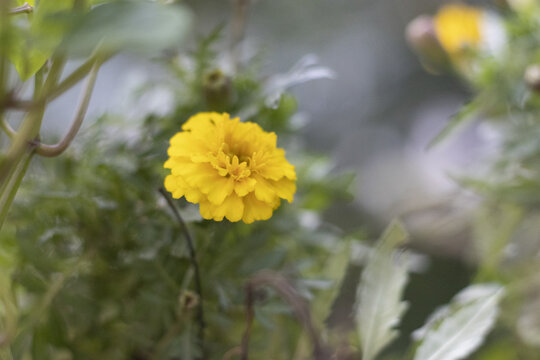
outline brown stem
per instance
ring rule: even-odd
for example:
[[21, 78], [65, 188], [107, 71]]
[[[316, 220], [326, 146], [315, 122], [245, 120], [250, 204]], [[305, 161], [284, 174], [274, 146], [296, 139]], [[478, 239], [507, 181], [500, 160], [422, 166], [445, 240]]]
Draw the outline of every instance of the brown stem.
[[195, 286], [200, 301], [197, 314], [197, 320], [199, 324], [199, 333], [198, 335], [201, 348], [204, 354], [204, 330], [206, 326], [204, 318], [202, 284], [199, 269], [199, 265], [196, 256], [193, 239], [184, 221], [167, 192], [162, 187], [158, 190], [165, 200], [172, 211], [183, 233], [187, 243], [191, 262], [194, 270]]
[[241, 360], [248, 360], [249, 342], [254, 315], [254, 292], [256, 288], [264, 285], [272, 287], [280, 296], [283, 300], [291, 306], [296, 317], [304, 327], [313, 346], [313, 351], [314, 359], [321, 360], [328, 358], [328, 349], [324, 346], [319, 334], [312, 321], [309, 307], [305, 300], [300, 296], [296, 290], [285, 277], [277, 273], [266, 270], [260, 272], [254, 276], [247, 282], [245, 290], [246, 294], [245, 304], [246, 308], [246, 328], [242, 339], [241, 350]]

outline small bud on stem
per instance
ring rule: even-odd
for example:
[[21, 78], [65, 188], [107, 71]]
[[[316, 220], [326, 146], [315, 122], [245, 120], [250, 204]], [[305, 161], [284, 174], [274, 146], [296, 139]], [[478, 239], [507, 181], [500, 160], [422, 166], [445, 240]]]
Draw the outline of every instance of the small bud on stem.
[[409, 23], [406, 30], [406, 39], [410, 46], [421, 59], [423, 65], [431, 72], [438, 73], [447, 68], [449, 60], [446, 53], [438, 41], [432, 16], [425, 15], [421, 15]]
[[540, 92], [540, 65], [538, 64], [532, 64], [534, 65], [529, 65], [526, 69], [524, 75], [524, 79], [526, 83], [530, 89], [536, 92]]
[[14, 15], [20, 14], [23, 13], [32, 13], [34, 9], [33, 7], [26, 2], [24, 4], [18, 7], [9, 10], [9, 14]]

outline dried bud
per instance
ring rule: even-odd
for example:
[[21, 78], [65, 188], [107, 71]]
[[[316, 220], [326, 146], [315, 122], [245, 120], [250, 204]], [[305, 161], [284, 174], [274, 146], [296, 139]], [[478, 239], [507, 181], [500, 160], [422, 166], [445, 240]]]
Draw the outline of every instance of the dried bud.
[[184, 312], [189, 311], [195, 308], [199, 305], [199, 296], [195, 293], [191, 291], [187, 290], [180, 295], [179, 299], [179, 303], [181, 311]]
[[208, 109], [214, 111], [226, 111], [231, 101], [232, 95], [232, 87], [230, 78], [224, 74], [219, 69], [215, 69], [207, 74], [204, 79], [204, 93]]
[[526, 69], [524, 75], [524, 79], [526, 83], [532, 90], [536, 92], [540, 92], [540, 65], [536, 64], [532, 64], [534, 65], [529, 65]]
[[449, 60], [447, 55], [441, 46], [437, 38], [433, 18], [427, 15], [421, 15], [409, 23], [406, 30], [406, 37], [408, 42], [411, 47], [417, 54], [428, 71], [438, 73], [448, 68], [449, 64]]

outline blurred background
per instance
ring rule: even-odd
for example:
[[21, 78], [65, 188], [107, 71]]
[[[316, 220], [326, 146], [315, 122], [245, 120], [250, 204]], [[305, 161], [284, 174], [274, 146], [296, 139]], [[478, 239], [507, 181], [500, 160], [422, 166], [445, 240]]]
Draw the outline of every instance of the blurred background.
[[[305, 141], [313, 151], [330, 154], [337, 170], [347, 169], [356, 172], [354, 203], [340, 204], [327, 213], [327, 219], [345, 229], [354, 229], [364, 220], [380, 229], [393, 217], [402, 216], [415, 236], [416, 244], [437, 253], [460, 256], [464, 253], [463, 222], [469, 215], [467, 211], [475, 201], [474, 196], [458, 190], [451, 177], [475, 169], [481, 159], [491, 151], [488, 131], [472, 127], [437, 147], [427, 150], [428, 143], [467, 100], [467, 89], [453, 76], [436, 76], [428, 73], [407, 46], [404, 33], [407, 24], [421, 13], [433, 14], [445, 2], [441, 0], [380, 0], [374, 1], [352, 0], [255, 0], [250, 8], [243, 54], [261, 52], [265, 54], [262, 76], [289, 71], [299, 60], [310, 54], [317, 57], [319, 64], [332, 70], [335, 75], [333, 79], [324, 79], [297, 86], [291, 91], [298, 97]], [[151, 111], [166, 112], [172, 100], [170, 93], [158, 90], [142, 99], [134, 99], [133, 92], [150, 79], [166, 76], [155, 63], [123, 54], [107, 63], [100, 73], [89, 111], [89, 119], [95, 119], [105, 112], [124, 112], [136, 117]], [[204, 36], [231, 18], [232, 1], [212, 0], [185, 1], [196, 15], [194, 36]], [[45, 119], [46, 131], [52, 136], [59, 133], [72, 116], [64, 110], [77, 101], [78, 87], [49, 106]], [[224, 38], [220, 45], [227, 46], [230, 39]]]
[[[445, 302], [471, 281], [473, 261], [469, 224], [475, 206], [479, 200], [476, 195], [459, 187], [452, 177], [482, 171], [482, 161], [496, 150], [497, 141], [486, 126], [473, 124], [437, 147], [428, 149], [428, 144], [470, 97], [467, 88], [455, 76], [429, 74], [406, 44], [405, 35], [406, 25], [420, 14], [434, 14], [445, 0], [253, 0], [249, 13], [245, 40], [242, 45], [244, 55], [265, 53], [261, 77], [287, 72], [308, 55], [334, 74], [333, 78], [316, 80], [292, 88], [299, 105], [298, 123], [302, 125], [303, 140], [312, 152], [330, 155], [336, 171], [351, 171], [357, 174], [353, 185], [354, 201], [336, 204], [326, 212], [325, 219], [347, 232], [363, 228], [371, 235], [378, 234], [392, 218], [401, 217], [412, 236], [412, 247], [424, 253], [429, 270], [413, 274], [405, 295], [406, 300], [415, 299], [404, 319], [402, 338], [394, 347], [405, 347], [410, 331], [421, 326], [428, 314]], [[100, 71], [84, 128], [104, 113], [126, 114], [136, 120], [151, 112], [167, 114], [174, 100], [166, 89], [155, 88], [141, 98], [133, 95], [150, 81], [168, 76], [156, 62], [136, 56], [120, 55], [106, 63]], [[232, 0], [183, 0], [195, 15], [195, 32], [185, 48], [198, 36], [205, 36], [218, 26], [226, 24], [231, 16]], [[81, 85], [51, 103], [45, 116], [45, 137], [57, 137], [64, 132], [72, 117], [65, 109], [75, 108]], [[230, 38], [220, 40], [220, 46], [229, 47]], [[480, 0], [470, 4], [488, 4]], [[67, 66], [75, 68], [77, 63]]]

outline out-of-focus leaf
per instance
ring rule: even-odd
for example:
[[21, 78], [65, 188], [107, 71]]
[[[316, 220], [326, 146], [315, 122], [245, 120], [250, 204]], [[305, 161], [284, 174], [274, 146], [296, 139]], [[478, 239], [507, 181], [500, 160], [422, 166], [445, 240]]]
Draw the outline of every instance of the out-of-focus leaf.
[[428, 144], [427, 149], [430, 149], [439, 144], [445, 140], [451, 135], [470, 122], [474, 120], [478, 110], [478, 105], [476, 101], [471, 101], [460, 109], [457, 114], [452, 117], [449, 122], [437, 136]]
[[479, 258], [480, 268], [480, 275], [487, 276], [495, 275], [498, 266], [504, 254], [504, 250], [510, 241], [517, 227], [523, 219], [524, 214], [522, 208], [509, 204], [503, 204], [495, 208], [488, 205], [480, 210], [476, 218], [474, 225], [474, 239]]
[[516, 329], [521, 340], [526, 344], [537, 348], [540, 347], [540, 300], [536, 297], [530, 297], [526, 302], [518, 319]]
[[27, 3], [31, 6], [34, 6], [35, 4], [35, 0], [17, 0], [16, 3], [17, 6], [21, 6], [25, 4], [26, 3]]
[[15, 234], [16, 230], [14, 226], [10, 226], [10, 224], [5, 224], [0, 234], [0, 272], [4, 273], [9, 274], [11, 270], [15, 264], [17, 247]]
[[520, 354], [516, 350], [516, 343], [510, 340], [504, 340], [498, 339], [490, 346], [484, 345], [477, 355], [473, 358], [476, 360], [518, 360], [522, 358]]
[[398, 222], [393, 222], [386, 230], [379, 241], [362, 274], [361, 281], [357, 291], [356, 323], [362, 346], [363, 360], [371, 360], [398, 335], [395, 327], [399, 322], [408, 305], [400, 299], [408, 279], [407, 267], [405, 262], [398, 260], [395, 255], [395, 249], [406, 241], [408, 236], [402, 225]]
[[[63, 35], [67, 28], [67, 24], [64, 22], [52, 20], [59, 14], [71, 9], [73, 5], [71, 0], [41, 0], [35, 10], [34, 14], [23, 19], [18, 19], [17, 25], [17, 29], [12, 35], [9, 53], [9, 57], [23, 81], [31, 77], [42, 67], [61, 41]], [[33, 6], [33, 1], [28, 3]], [[22, 5], [24, 1], [19, 3]]]
[[493, 326], [498, 313], [498, 305], [503, 293], [503, 288], [496, 284], [480, 284], [470, 286], [461, 291], [454, 299], [450, 305], [440, 308], [429, 318], [424, 326], [413, 334], [414, 338], [423, 340], [415, 354], [414, 360], [452, 360], [463, 359], [476, 349], [483, 342], [484, 338]]
[[268, 107], [275, 108], [279, 105], [279, 101], [283, 92], [290, 87], [314, 80], [321, 79], [331, 79], [335, 78], [335, 73], [332, 69], [318, 65], [318, 58], [312, 54], [308, 54], [299, 60], [287, 73], [275, 75], [269, 79], [265, 87], [265, 92], [267, 95], [266, 104]]
[[[4, 272], [0, 272], [0, 328], [5, 335], [14, 337], [17, 330], [18, 316], [18, 311], [10, 280], [9, 273]], [[5, 357], [0, 357], [2, 360]], [[5, 359], [12, 359], [9, 357]]]
[[109, 53], [124, 50], [140, 53], [151, 54], [169, 47], [177, 46], [190, 27], [191, 21], [190, 13], [183, 7], [175, 4], [165, 5], [153, 2], [135, 1], [116, 1], [97, 6], [79, 19], [72, 30], [63, 43], [62, 48], [77, 55], [89, 53], [99, 45], [101, 50]]

